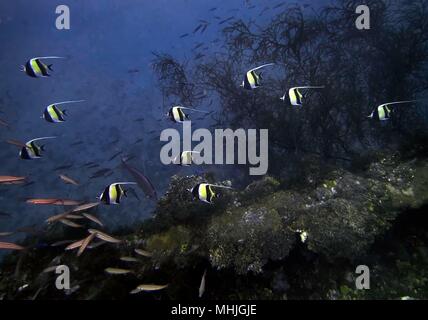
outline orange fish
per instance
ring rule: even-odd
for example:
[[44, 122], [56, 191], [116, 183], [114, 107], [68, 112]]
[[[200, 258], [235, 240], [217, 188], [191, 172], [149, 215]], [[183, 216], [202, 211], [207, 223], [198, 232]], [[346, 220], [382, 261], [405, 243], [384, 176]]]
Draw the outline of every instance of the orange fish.
[[51, 223], [62, 219], [68, 217], [66, 216], [70, 214], [70, 212], [67, 212], [60, 214], [49, 217], [46, 221], [47, 223]]
[[12, 176], [0, 176], [0, 184], [8, 184], [23, 183], [25, 181], [26, 177]]
[[75, 242], [74, 242], [66, 247], [65, 250], [71, 250], [81, 247], [81, 246], [83, 243], [85, 239], [81, 239], [83, 240], [79, 240]]
[[25, 202], [32, 204], [41, 205], [55, 205], [72, 206], [79, 205], [81, 202], [73, 200], [63, 199], [41, 199], [35, 198], [37, 199], [29, 199]]
[[72, 212], [83, 211], [83, 210], [87, 210], [91, 208], [99, 205], [99, 202], [94, 202], [96, 203], [91, 203], [83, 204], [73, 209]]
[[12, 243], [4, 242], [0, 242], [0, 249], [18, 250], [22, 250], [25, 249], [25, 248], [19, 245]]
[[96, 229], [88, 229], [89, 232], [92, 233], [96, 234], [96, 237], [104, 241], [112, 243], [118, 243], [122, 242], [122, 240], [114, 238], [111, 236]]
[[86, 238], [84, 240], [78, 251], [77, 256], [80, 256], [84, 251], [89, 244], [94, 238], [96, 235], [96, 233], [92, 233]]

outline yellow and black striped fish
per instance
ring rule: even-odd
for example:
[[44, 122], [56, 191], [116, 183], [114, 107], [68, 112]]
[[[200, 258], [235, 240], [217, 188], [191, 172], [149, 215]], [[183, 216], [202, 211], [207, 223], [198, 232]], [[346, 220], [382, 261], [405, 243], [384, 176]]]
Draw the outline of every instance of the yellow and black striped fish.
[[43, 77], [48, 77], [50, 76], [49, 71], [52, 71], [52, 64], [48, 65], [44, 64], [41, 60], [42, 59], [63, 59], [63, 57], [51, 56], [47, 56], [49, 57], [36, 57], [31, 59], [26, 62], [25, 66], [21, 66], [21, 71], [25, 72], [28, 76], [36, 78]]
[[385, 121], [390, 119], [393, 111], [389, 106], [400, 104], [411, 103], [416, 102], [416, 100], [411, 100], [409, 101], [401, 101], [386, 103], [378, 106], [368, 117], [369, 118], [381, 121]]
[[187, 114], [185, 114], [183, 110], [184, 108], [180, 106], [174, 106], [170, 108], [167, 115], [172, 121], [177, 123], [181, 122], [188, 121], [190, 120]]
[[200, 153], [196, 151], [183, 151], [180, 155], [175, 158], [173, 163], [176, 164], [183, 166], [190, 166], [193, 162], [193, 153]]
[[75, 103], [82, 102], [85, 100], [77, 100], [75, 101], [68, 101], [60, 102], [48, 105], [45, 109], [42, 118], [43, 118], [47, 121], [52, 123], [56, 123], [65, 122], [66, 110], [62, 110], [57, 106], [62, 104]]
[[222, 188], [231, 189], [231, 187], [224, 186], [211, 184], [203, 183], [202, 183], [195, 185], [192, 189], [188, 190], [192, 193], [193, 197], [198, 199], [201, 201], [208, 203], [213, 203], [213, 201], [217, 196], [217, 195], [214, 191], [215, 188]]
[[44, 146], [38, 146], [35, 142], [35, 141], [47, 139], [52, 139], [56, 137], [43, 137], [39, 138], [33, 139], [25, 143], [25, 146], [23, 146], [19, 154], [20, 158], [26, 160], [30, 160], [40, 158], [43, 156], [41, 154], [43, 150], [44, 152]]
[[166, 115], [170, 118], [173, 122], [180, 123], [187, 121], [190, 121], [190, 117], [182, 110], [196, 111], [194, 112], [210, 113], [207, 111], [200, 110], [179, 106], [175, 106], [171, 107]]
[[243, 87], [248, 90], [256, 89], [257, 88], [261, 86], [261, 78], [262, 80], [261, 73], [257, 74], [255, 71], [264, 67], [274, 65], [274, 63], [268, 63], [270, 64], [265, 64], [261, 66], [252, 69], [247, 72], [245, 77], [243, 81], [242, 82], [241, 87]]
[[134, 182], [117, 182], [107, 186], [103, 192], [99, 197], [99, 199], [103, 202], [108, 205], [113, 204], [119, 204], [121, 200], [122, 196], [128, 197], [127, 196], [126, 190], [123, 189], [122, 185], [131, 184], [137, 184]]
[[[303, 95], [300, 91], [300, 90], [307, 89], [318, 89], [325, 88], [322, 86], [302, 86], [300, 87], [294, 87], [289, 89], [288, 93], [290, 104], [294, 106], [302, 106], [303, 104]], [[286, 99], [286, 94], [285, 94], [280, 98], [283, 101], [287, 100]]]

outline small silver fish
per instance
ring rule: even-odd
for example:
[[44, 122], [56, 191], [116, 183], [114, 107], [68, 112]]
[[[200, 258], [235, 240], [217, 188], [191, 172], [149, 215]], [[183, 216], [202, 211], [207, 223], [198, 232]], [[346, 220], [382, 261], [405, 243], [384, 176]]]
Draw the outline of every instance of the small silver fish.
[[121, 262], [122, 261], [129, 262], [138, 262], [139, 260], [133, 257], [125, 256], [124, 257], [120, 257]]
[[134, 251], [138, 254], [142, 256], [148, 257], [152, 257], [152, 253], [149, 252], [141, 249], [135, 249]]
[[205, 270], [202, 277], [199, 289], [199, 298], [201, 298], [205, 291], [206, 281], [206, 276], [207, 270]]
[[122, 275], [127, 274], [132, 272], [131, 270], [118, 268], [108, 267], [110, 268], [106, 268], [105, 271], [106, 273], [114, 275]]
[[142, 291], [146, 291], [150, 292], [153, 291], [158, 291], [166, 288], [167, 286], [168, 288], [168, 284], [164, 285], [148, 284], [143, 284], [141, 285], [140, 285], [135, 289], [130, 292], [132, 294], [138, 293]]

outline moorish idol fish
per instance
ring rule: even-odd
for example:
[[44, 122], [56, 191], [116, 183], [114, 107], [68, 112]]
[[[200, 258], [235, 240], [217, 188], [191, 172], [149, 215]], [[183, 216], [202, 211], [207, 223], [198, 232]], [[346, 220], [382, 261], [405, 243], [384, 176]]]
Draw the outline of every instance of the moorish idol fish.
[[214, 192], [213, 188], [219, 188], [232, 189], [231, 187], [219, 185], [210, 184], [204, 183], [200, 183], [193, 187], [192, 189], [188, 190], [192, 193], [193, 197], [198, 199], [201, 201], [208, 203], [212, 203], [214, 199], [218, 195]]
[[122, 187], [122, 185], [132, 185], [137, 183], [135, 182], [117, 182], [107, 186], [103, 192], [99, 197], [99, 199], [103, 202], [108, 205], [113, 204], [119, 204], [122, 197], [123, 196], [127, 197], [127, 192]]
[[192, 153], [201, 153], [197, 151], [183, 151], [181, 154], [174, 159], [173, 163], [176, 164], [184, 166], [190, 166], [193, 162], [193, 158]]
[[50, 56], [46, 56], [48, 57], [36, 57], [31, 59], [26, 62], [25, 66], [21, 66], [21, 71], [26, 73], [28, 76], [36, 78], [43, 77], [50, 77], [49, 70], [52, 71], [52, 64], [48, 65], [44, 64], [41, 60], [42, 59], [64, 59], [64, 57]]
[[388, 120], [391, 118], [392, 112], [393, 111], [389, 106], [397, 104], [401, 104], [410, 103], [416, 102], [416, 100], [411, 100], [409, 101], [400, 101], [387, 103], [380, 105], [372, 111], [372, 112], [368, 117], [368, 118], [382, 121]]
[[58, 108], [58, 105], [65, 104], [82, 102], [86, 100], [77, 100], [75, 101], [67, 101], [59, 102], [51, 104], [46, 107], [42, 116], [42, 118], [49, 122], [54, 123], [56, 123], [65, 122], [66, 110], [62, 110]]
[[258, 67], [252, 69], [247, 72], [245, 77], [243, 81], [242, 82], [241, 87], [243, 87], [248, 90], [256, 89], [256, 88], [261, 86], [260, 82], [262, 78], [262, 73], [258, 74], [255, 71], [264, 67], [274, 65], [274, 63], [268, 63], [270, 64], [265, 64]]
[[[325, 87], [323, 86], [303, 86], [299, 87], [294, 87], [289, 89], [288, 94], [289, 100], [292, 106], [302, 106], [304, 97], [303, 94], [299, 91], [302, 89], [320, 89]], [[286, 99], [286, 94], [285, 94], [280, 98], [283, 101], [287, 100]]]
[[175, 106], [171, 107], [166, 115], [167, 116], [174, 122], [179, 123], [187, 121], [190, 121], [189, 115], [185, 114], [183, 110], [188, 110], [198, 112], [207, 113], [211, 113], [207, 111], [206, 111], [189, 108], [180, 106]]
[[21, 159], [30, 160], [40, 158], [42, 157], [41, 152], [44, 151], [44, 146], [38, 146], [35, 142], [35, 141], [47, 139], [52, 139], [57, 137], [43, 137], [39, 138], [33, 139], [25, 143], [25, 146], [23, 146], [19, 154], [19, 155]]

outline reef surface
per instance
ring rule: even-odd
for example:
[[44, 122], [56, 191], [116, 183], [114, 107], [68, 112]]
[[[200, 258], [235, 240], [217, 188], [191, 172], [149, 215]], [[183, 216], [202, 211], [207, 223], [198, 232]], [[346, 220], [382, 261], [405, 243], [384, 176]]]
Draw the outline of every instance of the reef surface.
[[[378, 299], [423, 298], [427, 296], [428, 233], [425, 229], [427, 220], [425, 212], [428, 196], [428, 165], [425, 158], [403, 158], [396, 155], [382, 155], [367, 166], [366, 170], [356, 172], [338, 168], [315, 178], [308, 177], [304, 187], [289, 188], [284, 182], [267, 176], [250, 184], [242, 190], [235, 189], [223, 191], [212, 206], [193, 199], [188, 189], [201, 182], [212, 182], [230, 185], [230, 181], [219, 182], [212, 176], [173, 176], [168, 191], [159, 201], [152, 218], [145, 221], [135, 230], [112, 230], [114, 235], [124, 240], [120, 245], [107, 244], [87, 251], [80, 257], [62, 248], [34, 246], [25, 251], [8, 255], [0, 268], [0, 299], [137, 299], [196, 299], [202, 275], [207, 269], [205, 299]], [[55, 272], [43, 272], [47, 267], [63, 263], [70, 268], [72, 284], [70, 290], [60, 291], [55, 288]], [[50, 243], [66, 238], [82, 238], [83, 231], [52, 226], [46, 231], [42, 243]], [[357, 290], [355, 286], [355, 267], [366, 264], [371, 270], [371, 290]], [[129, 295], [141, 283], [169, 284], [166, 289], [157, 292]], [[109, 275], [104, 270], [109, 267], [127, 268], [133, 271], [125, 275]], [[148, 251], [146, 256], [135, 254], [136, 247]], [[138, 261], [120, 261], [123, 256], [134, 256]], [[34, 244], [35, 239], [27, 238], [26, 244]]]

